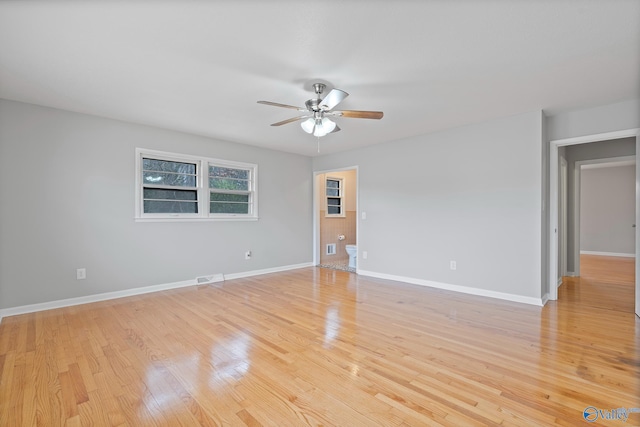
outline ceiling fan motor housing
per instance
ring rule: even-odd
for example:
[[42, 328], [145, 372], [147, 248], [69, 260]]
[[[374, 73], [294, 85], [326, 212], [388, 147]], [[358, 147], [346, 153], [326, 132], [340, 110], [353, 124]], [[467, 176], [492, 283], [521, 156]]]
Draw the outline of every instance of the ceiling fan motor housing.
[[314, 112], [320, 112], [321, 110], [320, 105], [321, 99], [310, 99], [305, 102], [306, 107], [309, 111]]
[[322, 83], [314, 83], [313, 86], [314, 90], [317, 95], [321, 95], [326, 87], [326, 85]]

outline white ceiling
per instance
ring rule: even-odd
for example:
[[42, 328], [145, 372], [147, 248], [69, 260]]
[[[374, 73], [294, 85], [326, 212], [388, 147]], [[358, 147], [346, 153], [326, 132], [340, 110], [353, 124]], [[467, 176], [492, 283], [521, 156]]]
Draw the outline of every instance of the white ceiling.
[[297, 123], [272, 128], [269, 124], [295, 116], [297, 111], [256, 104], [259, 99], [302, 106], [313, 95], [310, 86], [318, 78], [350, 93], [339, 109], [383, 110], [383, 120], [337, 119], [342, 131], [321, 138], [322, 154], [330, 153], [539, 109], [550, 113], [611, 103], [640, 96], [640, 0], [469, 0], [463, 1], [251, 0], [199, 1], [177, 0], [151, 1], [91, 1], [0, 1], [0, 97], [122, 120], [312, 156], [316, 154], [316, 139], [302, 131]]

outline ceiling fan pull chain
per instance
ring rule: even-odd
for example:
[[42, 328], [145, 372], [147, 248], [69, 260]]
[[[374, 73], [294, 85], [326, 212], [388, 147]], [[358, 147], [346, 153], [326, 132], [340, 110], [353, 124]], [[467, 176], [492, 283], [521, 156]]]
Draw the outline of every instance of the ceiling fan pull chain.
[[317, 152], [320, 153], [320, 137], [317, 137]]

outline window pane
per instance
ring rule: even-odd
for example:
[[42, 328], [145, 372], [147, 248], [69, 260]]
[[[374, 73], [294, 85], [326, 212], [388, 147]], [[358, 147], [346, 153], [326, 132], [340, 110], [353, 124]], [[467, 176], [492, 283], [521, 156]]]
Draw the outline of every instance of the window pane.
[[237, 194], [215, 193], [212, 192], [210, 196], [210, 201], [227, 202], [234, 202], [249, 203], [249, 194]]
[[248, 203], [237, 203], [215, 202], [210, 202], [210, 212], [213, 214], [249, 214], [249, 207]]
[[209, 166], [209, 176], [212, 177], [231, 178], [247, 180], [249, 179], [249, 170], [241, 169], [227, 168], [215, 166]]
[[249, 185], [248, 181], [229, 178], [209, 178], [209, 187], [211, 188], [227, 190], [240, 190], [249, 191]]
[[154, 159], [144, 158], [143, 161], [143, 170], [147, 171], [170, 172], [182, 174], [196, 174], [196, 164], [190, 163], [186, 163], [170, 161], [158, 160]]
[[172, 200], [190, 200], [194, 201], [197, 200], [197, 192], [193, 190], [176, 190], [154, 189], [145, 188], [143, 196], [145, 200], [149, 199]]
[[338, 206], [328, 206], [327, 214], [340, 214], [340, 207]]
[[144, 200], [144, 213], [197, 213], [197, 202], [193, 201], [164, 201]]
[[192, 175], [169, 173], [147, 171], [143, 171], [143, 179], [145, 184], [174, 186], [195, 187], [196, 185], [196, 177]]
[[[208, 218], [217, 214], [221, 217], [234, 215], [252, 217], [257, 213], [256, 174], [258, 165], [229, 162], [202, 157], [196, 157], [178, 154], [151, 151], [141, 154], [136, 163], [139, 184], [136, 190], [138, 212], [136, 214], [138, 218], [172, 218], [189, 217]], [[202, 207], [203, 198], [208, 196], [208, 200]]]
[[339, 189], [333, 189], [327, 188], [326, 193], [327, 196], [339, 196]]
[[327, 204], [333, 206], [340, 206], [341, 199], [339, 198], [327, 198]]
[[330, 179], [326, 180], [326, 187], [331, 188], [339, 188], [339, 185], [340, 181], [336, 180], [328, 180]]

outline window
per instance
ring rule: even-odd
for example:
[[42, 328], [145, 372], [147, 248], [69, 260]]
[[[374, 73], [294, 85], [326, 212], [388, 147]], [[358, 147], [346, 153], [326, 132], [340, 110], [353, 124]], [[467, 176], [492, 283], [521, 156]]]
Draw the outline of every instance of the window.
[[143, 191], [143, 213], [168, 213], [172, 214], [183, 213], [198, 214], [197, 179], [198, 163], [187, 163], [142, 157]]
[[326, 212], [325, 216], [330, 217], [345, 217], [343, 201], [344, 199], [343, 182], [342, 178], [327, 178], [325, 187], [326, 195]]
[[216, 214], [243, 214], [248, 215], [251, 211], [251, 203], [252, 195], [250, 190], [251, 186], [251, 169], [242, 169], [218, 166], [210, 164], [209, 169], [210, 207], [210, 212]]
[[172, 219], [257, 219], [257, 200], [256, 185], [257, 165], [147, 150], [137, 149], [136, 153], [137, 157], [136, 183], [136, 218], [161, 220]]

